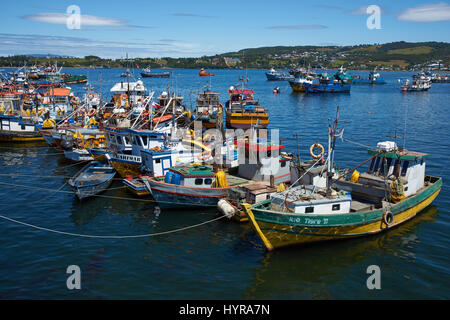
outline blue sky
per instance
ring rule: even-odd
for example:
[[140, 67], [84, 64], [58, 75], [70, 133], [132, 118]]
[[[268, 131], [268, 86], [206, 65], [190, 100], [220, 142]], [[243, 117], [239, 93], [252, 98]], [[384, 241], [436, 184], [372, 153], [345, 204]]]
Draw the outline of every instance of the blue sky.
[[[39, 53], [49, 53], [76, 56], [95, 55], [111, 58], [121, 58], [127, 53], [132, 57], [197, 57], [203, 55], [210, 55], [254, 47], [284, 45], [350, 45], [366, 43], [383, 43], [402, 40], [411, 42], [432, 41], [450, 42], [450, 4], [442, 1], [421, 1], [417, 0], [399, 1], [371, 0], [367, 2], [349, 0], [341, 1], [261, 0], [257, 1], [243, 0], [212, 0], [206, 1], [200, 0], [98, 1], [73, 0], [67, 1], [42, 1], [20, 0], [20, 6], [3, 6], [0, 15], [0, 55]], [[381, 7], [381, 29], [367, 29], [366, 22], [369, 16], [364, 11], [369, 4]], [[67, 15], [66, 10], [71, 5], [79, 6], [81, 15], [81, 29], [68, 29], [66, 23]]]

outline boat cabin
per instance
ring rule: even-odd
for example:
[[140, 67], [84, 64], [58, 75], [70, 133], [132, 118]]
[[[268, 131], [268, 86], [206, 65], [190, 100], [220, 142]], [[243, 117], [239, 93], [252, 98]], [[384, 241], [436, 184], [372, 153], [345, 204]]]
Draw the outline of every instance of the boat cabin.
[[[389, 178], [393, 176], [400, 179], [404, 187], [404, 191], [405, 197], [415, 194], [420, 189], [424, 187], [425, 175], [425, 158], [429, 156], [428, 154], [405, 150], [398, 150], [394, 142], [388, 142], [394, 147], [388, 149], [383, 153], [371, 160], [367, 172], [360, 175], [358, 181], [363, 184], [372, 185], [384, 188], [385, 184], [385, 177]], [[379, 146], [378, 150], [369, 150], [368, 153], [372, 156], [377, 154], [386, 143], [379, 143], [378, 146]], [[390, 178], [389, 185], [391, 184]]]
[[133, 103], [131, 104], [136, 105], [139, 100], [144, 101], [146, 90], [144, 83], [140, 80], [134, 82], [126, 82], [122, 81], [114, 85], [109, 91], [113, 93], [114, 105], [117, 106], [124, 106], [128, 103]]
[[349, 213], [351, 205], [352, 199], [350, 192], [342, 190], [338, 191], [332, 190], [331, 197], [326, 197], [326, 188], [320, 188], [310, 185], [305, 186], [299, 186], [277, 193], [272, 196], [271, 209], [277, 211], [299, 214], [324, 215]]
[[269, 180], [272, 175], [274, 176], [274, 183], [277, 185], [282, 183], [291, 181], [290, 172], [290, 166], [291, 158], [285, 153], [280, 151], [286, 147], [279, 145], [273, 144], [265, 139], [259, 137], [256, 141], [252, 142], [248, 139], [243, 141], [239, 140], [237, 142], [237, 147], [243, 149], [244, 152], [239, 151], [239, 157], [238, 176], [255, 181], [260, 181]]
[[71, 88], [51, 88], [45, 92], [42, 99], [42, 105], [50, 110], [51, 117], [55, 118], [59, 118], [63, 116], [72, 112], [72, 108], [70, 104], [70, 98]]
[[106, 127], [105, 130], [107, 137], [108, 148], [112, 151], [127, 154], [131, 154], [132, 146], [130, 137], [128, 131], [125, 129], [120, 128]]

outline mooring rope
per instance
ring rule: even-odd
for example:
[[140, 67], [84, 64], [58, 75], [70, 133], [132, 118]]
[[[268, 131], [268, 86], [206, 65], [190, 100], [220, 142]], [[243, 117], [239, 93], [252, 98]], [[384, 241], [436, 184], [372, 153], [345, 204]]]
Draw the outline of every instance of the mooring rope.
[[[165, 201], [159, 200], [157, 201], [153, 199], [147, 199], [135, 198], [123, 197], [111, 196], [99, 194], [96, 194], [91, 197], [97, 197], [113, 199], [121, 200], [136, 201], [155, 203], [178, 204], [180, 202], [169, 201]], [[60, 193], [76, 194], [76, 192], [72, 191], [60, 190], [40, 187], [34, 186], [15, 184], [3, 182], [0, 182], [0, 184], [7, 185], [14, 187], [19, 187], [39, 190]], [[190, 205], [198, 206], [200, 204], [198, 203], [183, 202], [183, 205], [189, 206]], [[211, 205], [201, 204], [201, 206], [216, 207], [215, 205]], [[107, 190], [109, 189], [105, 189], [105, 191]]]
[[154, 233], [143, 234], [135, 235], [125, 235], [121, 236], [111, 235], [95, 235], [81, 234], [62, 231], [43, 227], [35, 225], [4, 216], [0, 214], [0, 218], [19, 224], [23, 225], [40, 230], [59, 234], [78, 237], [89, 238], [115, 239], [138, 238], [157, 236], [169, 234], [179, 232], [197, 227], [208, 224], [226, 217], [225, 215], [220, 216], [216, 218], [200, 223], [193, 225], [180, 228], [172, 230]]

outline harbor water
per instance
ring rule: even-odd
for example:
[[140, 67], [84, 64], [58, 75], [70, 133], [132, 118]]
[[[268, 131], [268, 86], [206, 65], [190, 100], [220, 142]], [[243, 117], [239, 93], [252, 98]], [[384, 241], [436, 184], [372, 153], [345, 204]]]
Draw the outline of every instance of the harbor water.
[[[443, 188], [434, 202], [413, 219], [385, 233], [369, 237], [294, 247], [267, 252], [259, 238], [248, 224], [240, 224], [224, 219], [171, 233], [158, 234], [202, 223], [219, 217], [216, 210], [196, 209], [162, 211], [149, 201], [140, 201], [124, 189], [118, 175], [111, 186], [101, 197], [79, 201], [66, 181], [82, 167], [67, 161], [59, 151], [44, 144], [0, 144], [0, 240], [2, 251], [0, 258], [0, 299], [450, 299], [449, 253], [450, 241], [447, 233], [450, 227], [449, 157], [450, 153], [448, 102], [450, 98], [450, 84], [433, 84], [428, 92], [402, 93], [397, 78], [410, 77], [413, 73], [381, 72], [388, 84], [382, 85], [353, 85], [350, 94], [293, 94], [288, 82], [268, 82], [263, 70], [207, 70], [216, 75], [210, 78], [211, 89], [220, 93], [222, 105], [228, 98], [227, 89], [238, 82], [239, 77], [248, 77], [248, 87], [254, 90], [261, 105], [268, 108], [270, 115], [269, 129], [277, 129], [287, 152], [296, 153], [298, 147], [303, 160], [310, 160], [309, 147], [316, 142], [326, 145], [328, 125], [336, 115], [336, 106], [340, 107], [340, 122], [344, 127], [344, 141], [337, 140], [335, 161], [340, 168], [352, 168], [368, 158], [367, 147], [376, 147], [377, 142], [390, 140], [410, 150], [428, 153], [426, 173], [443, 178]], [[184, 96], [185, 105], [194, 106], [197, 92], [206, 84], [207, 77], [198, 77], [198, 70], [171, 69], [172, 75], [169, 79], [143, 78], [145, 85], [157, 95], [169, 87]], [[87, 74], [93, 87], [101, 90], [104, 98], [111, 99], [109, 89], [120, 80], [121, 69], [70, 69], [65, 72], [76, 74]], [[75, 264], [81, 268], [81, 290], [68, 290], [66, 268]], [[367, 289], [367, 267], [378, 265], [381, 271], [381, 290]], [[70, 85], [75, 94], [81, 97], [85, 85]], [[88, 235], [103, 236], [137, 236], [122, 238], [84, 237]], [[272, 90], [278, 86], [281, 92], [275, 95]], [[55, 233], [46, 228], [71, 234]], [[363, 77], [369, 72], [359, 72]], [[32, 225], [47, 229], [36, 229]]]

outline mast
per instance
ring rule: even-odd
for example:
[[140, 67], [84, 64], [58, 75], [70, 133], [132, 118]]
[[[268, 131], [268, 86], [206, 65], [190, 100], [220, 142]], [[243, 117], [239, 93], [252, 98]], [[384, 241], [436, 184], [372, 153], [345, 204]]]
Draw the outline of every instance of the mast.
[[326, 194], [329, 198], [331, 195], [332, 175], [333, 177], [332, 168], [334, 160], [334, 155], [336, 136], [338, 122], [339, 116], [339, 107], [338, 105], [336, 114], [336, 118], [333, 124], [333, 127], [329, 126], [328, 135], [328, 151], [327, 172], [327, 177], [326, 186], [327, 190]]

